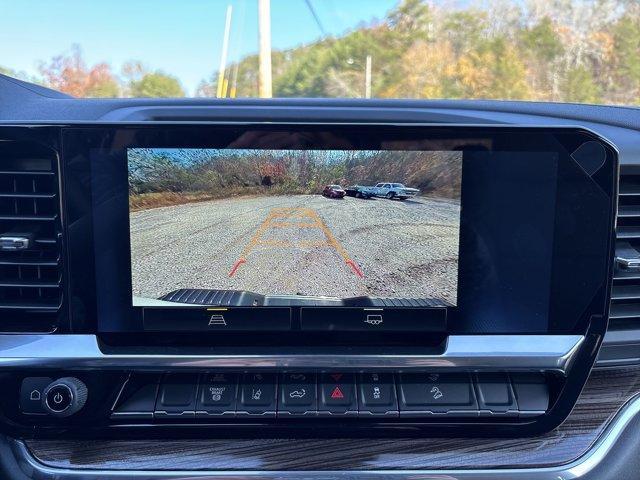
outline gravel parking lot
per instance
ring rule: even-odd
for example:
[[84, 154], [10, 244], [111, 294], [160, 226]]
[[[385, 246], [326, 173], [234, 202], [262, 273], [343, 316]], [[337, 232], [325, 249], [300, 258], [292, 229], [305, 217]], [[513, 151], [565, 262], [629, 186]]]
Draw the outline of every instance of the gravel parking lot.
[[239, 289], [264, 294], [297, 294], [345, 297], [365, 295], [410, 298], [436, 298], [455, 304], [458, 260], [459, 202], [422, 197], [401, 202], [383, 199], [328, 199], [318, 195], [296, 195], [235, 198], [152, 209], [131, 214], [132, 271], [134, 295], [156, 298], [178, 288]]

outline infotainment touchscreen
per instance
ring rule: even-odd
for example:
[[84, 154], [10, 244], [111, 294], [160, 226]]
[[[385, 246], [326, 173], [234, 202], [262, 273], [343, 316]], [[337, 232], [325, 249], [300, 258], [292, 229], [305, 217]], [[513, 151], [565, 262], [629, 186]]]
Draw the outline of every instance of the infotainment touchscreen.
[[608, 304], [615, 210], [616, 155], [607, 143], [589, 132], [574, 128], [360, 124], [268, 124], [175, 124], [74, 127], [65, 130], [65, 201], [71, 204], [67, 216], [71, 314], [105, 334], [141, 333], [165, 342], [177, 334], [186, 341], [242, 344], [259, 339], [267, 345], [330, 342], [346, 344], [441, 341], [448, 334], [581, 333]]
[[179, 290], [228, 291], [243, 292], [235, 298], [245, 301], [247, 295], [352, 299], [352, 305], [358, 305], [357, 298], [378, 297], [418, 300], [431, 306], [455, 306], [457, 302], [462, 154], [458, 151], [206, 149], [198, 148], [128, 148], [127, 153], [129, 200], [129, 216], [133, 306], [149, 307], [174, 297]]

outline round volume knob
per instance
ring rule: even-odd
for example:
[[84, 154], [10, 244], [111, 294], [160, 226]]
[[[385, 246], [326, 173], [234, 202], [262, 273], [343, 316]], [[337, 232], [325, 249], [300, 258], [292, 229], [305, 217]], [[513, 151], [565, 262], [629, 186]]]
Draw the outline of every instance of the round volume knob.
[[87, 397], [87, 388], [85, 384], [77, 378], [71, 377], [65, 377], [54, 381], [47, 386], [44, 390], [42, 400], [44, 409], [51, 415], [59, 417], [67, 417], [72, 415], [79, 411], [85, 404]]

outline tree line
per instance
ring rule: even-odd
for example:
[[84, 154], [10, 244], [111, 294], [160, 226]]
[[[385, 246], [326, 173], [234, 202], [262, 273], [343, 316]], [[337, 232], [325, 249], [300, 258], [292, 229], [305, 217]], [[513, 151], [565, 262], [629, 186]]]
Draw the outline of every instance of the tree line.
[[[383, 18], [371, 21], [339, 37], [329, 37], [307, 45], [272, 53], [274, 97], [363, 97], [365, 90], [365, 64], [367, 56], [372, 56], [372, 96], [380, 98], [459, 98], [506, 99], [640, 105], [640, 2], [636, 0], [482, 0], [464, 3], [465, 8], [452, 8], [450, 2], [433, 2], [426, 0], [403, 0]], [[185, 92], [176, 77], [160, 71], [148, 71], [138, 61], [127, 64], [117, 76], [108, 64], [85, 65], [77, 48], [73, 53], [57, 57], [41, 66], [41, 83], [77, 96], [183, 96]], [[227, 95], [252, 98], [258, 95], [258, 56], [250, 54], [226, 70], [233, 73]], [[214, 72], [200, 83], [195, 95], [205, 97], [216, 96], [218, 73]]]
[[[235, 195], [258, 194], [319, 194], [325, 185], [339, 183], [346, 187], [354, 184], [371, 185], [381, 182], [402, 182], [411, 187], [419, 188], [422, 194], [456, 199], [460, 194], [462, 159], [461, 152], [367, 151], [311, 151], [271, 150], [255, 151], [186, 149], [158, 150], [142, 148], [130, 150], [128, 156], [130, 197], [163, 193], [196, 195], [200, 198], [224, 198]], [[175, 199], [181, 196], [171, 195]]]
[[[272, 58], [274, 73], [274, 93], [282, 97], [363, 97], [365, 90], [365, 65], [367, 54], [372, 56], [372, 96], [382, 98], [437, 98], [500, 99], [640, 105], [640, 2], [636, 0], [495, 0], [471, 3], [465, 9], [453, 9], [424, 0], [404, 0], [383, 19], [361, 27], [339, 38], [328, 38], [310, 45], [275, 53]], [[237, 96], [256, 96], [258, 58], [254, 55], [243, 59], [238, 66]], [[205, 82], [200, 85], [200, 94], [208, 96], [215, 82]]]
[[161, 97], [172, 98], [185, 96], [185, 91], [177, 77], [166, 73], [160, 70], [150, 70], [140, 61], [132, 60], [123, 65], [119, 74], [115, 73], [110, 65], [104, 62], [89, 66], [84, 59], [80, 46], [76, 44], [71, 47], [69, 51], [55, 56], [46, 62], [40, 62], [38, 68], [39, 76], [29, 75], [23, 72], [17, 72], [9, 68], [0, 66], [0, 73], [41, 85], [78, 97], [110, 98], [117, 97]]

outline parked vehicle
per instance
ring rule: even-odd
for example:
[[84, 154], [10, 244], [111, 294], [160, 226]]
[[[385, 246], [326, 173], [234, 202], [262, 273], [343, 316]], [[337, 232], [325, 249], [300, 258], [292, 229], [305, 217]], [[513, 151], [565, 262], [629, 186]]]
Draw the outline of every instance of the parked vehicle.
[[389, 199], [394, 199], [405, 200], [408, 198], [414, 197], [420, 193], [420, 190], [414, 188], [410, 188], [400, 183], [388, 183], [382, 182], [377, 184], [372, 188], [373, 194], [378, 197], [383, 197]]
[[343, 198], [346, 193], [344, 189], [339, 185], [329, 185], [325, 186], [322, 192], [322, 195], [329, 198]]
[[359, 198], [370, 198], [374, 196], [374, 187], [362, 186], [356, 185], [345, 188], [346, 194], [348, 196]]

